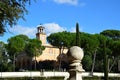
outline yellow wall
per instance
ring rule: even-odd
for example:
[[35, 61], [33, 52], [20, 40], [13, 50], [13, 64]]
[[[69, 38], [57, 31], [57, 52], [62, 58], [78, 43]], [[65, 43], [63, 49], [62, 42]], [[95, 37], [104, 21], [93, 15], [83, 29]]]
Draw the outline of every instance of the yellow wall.
[[[45, 50], [42, 52], [42, 55], [39, 56], [38, 57], [36, 57], [36, 59], [37, 61], [41, 61], [41, 60], [43, 61], [43, 60], [56, 60], [57, 61], [57, 58], [59, 56], [60, 53], [60, 50], [57, 48], [52, 46], [52, 47], [49, 47], [47, 46], [45, 47]], [[63, 50], [63, 53], [65, 53], [66, 54], [68, 49], [65, 49]], [[61, 51], [62, 51], [62, 50]], [[34, 58], [35, 59], [35, 58]]]
[[[56, 60], [57, 62], [57, 57], [59, 56], [60, 52], [58, 48], [51, 45], [47, 43], [46, 42], [46, 33], [44, 31], [44, 27], [40, 25], [37, 29], [38, 29], [38, 31], [36, 35], [36, 38], [40, 40], [41, 40], [43, 46], [45, 46], [45, 50], [41, 53], [43, 54], [41, 55], [37, 57], [36, 56], [37, 61], [46, 60]], [[64, 49], [63, 52], [64, 53], [66, 54], [68, 49]], [[39, 29], [40, 29], [40, 30], [39, 31]], [[62, 50], [61, 49], [61, 51], [62, 51]], [[35, 59], [35, 58], [34, 57], [34, 59]]]

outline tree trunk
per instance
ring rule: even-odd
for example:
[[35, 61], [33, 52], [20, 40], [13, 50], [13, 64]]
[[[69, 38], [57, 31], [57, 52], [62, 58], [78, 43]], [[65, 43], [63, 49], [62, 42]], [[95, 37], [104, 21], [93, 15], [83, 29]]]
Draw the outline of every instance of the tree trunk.
[[103, 46], [104, 44], [103, 48], [104, 54], [103, 58], [104, 56], [104, 80], [108, 80], [108, 57], [106, 51], [106, 41], [104, 41]]
[[96, 53], [97, 49], [96, 48], [94, 55], [93, 64], [92, 65], [91, 76], [93, 76], [94, 67], [95, 65]]
[[59, 48], [60, 55], [59, 53], [60, 57], [60, 61], [59, 68], [59, 72], [61, 69], [61, 57], [62, 59], [61, 54], [61, 48]]
[[36, 72], [36, 55], [35, 57], [35, 66], [34, 67]]
[[109, 71], [109, 73], [115, 64], [118, 58], [115, 58], [111, 66], [110, 66]]
[[13, 57], [14, 58], [13, 61], [13, 70], [15, 73], [15, 53]]

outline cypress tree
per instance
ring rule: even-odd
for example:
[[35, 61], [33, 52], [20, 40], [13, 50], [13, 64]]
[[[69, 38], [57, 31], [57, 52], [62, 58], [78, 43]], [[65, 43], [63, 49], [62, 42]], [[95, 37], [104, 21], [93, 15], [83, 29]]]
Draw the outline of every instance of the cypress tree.
[[102, 57], [104, 57], [103, 62], [104, 60], [104, 67], [103, 65], [104, 69], [104, 80], [108, 80], [108, 57], [106, 51], [106, 40], [104, 40], [103, 47], [104, 56]]
[[79, 29], [79, 25], [80, 24], [76, 23], [76, 46], [81, 46], [80, 43], [80, 34]]

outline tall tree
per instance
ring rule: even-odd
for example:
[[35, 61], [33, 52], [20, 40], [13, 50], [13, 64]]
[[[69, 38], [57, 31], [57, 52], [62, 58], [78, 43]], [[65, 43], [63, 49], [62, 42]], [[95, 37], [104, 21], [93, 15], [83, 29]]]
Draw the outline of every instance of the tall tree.
[[[92, 66], [92, 63], [94, 63], [94, 60], [91, 59], [94, 58], [95, 52], [97, 48], [99, 45], [99, 44], [98, 40], [97, 40], [95, 35], [82, 32], [81, 33], [81, 37], [80, 35], [81, 39], [81, 46], [84, 50], [84, 55], [85, 55], [83, 59], [83, 63], [82, 61], [83, 65], [83, 67], [88, 71], [92, 70], [91, 69], [91, 67], [94, 67], [94, 65]], [[91, 72], [91, 74], [92, 74], [92, 73]]]
[[0, 71], [2, 72], [3, 63], [4, 55], [3, 57], [5, 50], [5, 46], [4, 42], [0, 41]]
[[15, 59], [18, 54], [23, 51], [24, 51], [25, 47], [25, 40], [21, 37], [20, 36], [26, 37], [23, 35], [18, 35], [13, 37], [12, 37], [8, 39], [8, 43], [6, 47], [11, 60], [12, 61], [13, 61], [14, 66], [13, 67], [15, 72]]
[[[114, 72], [118, 72], [117, 67], [117, 62], [120, 57], [119, 53], [120, 51], [119, 46], [120, 48], [120, 30], [105, 30], [100, 33], [101, 34], [109, 38], [109, 44], [107, 44], [109, 49], [111, 50], [111, 54], [109, 56], [109, 73], [112, 69]], [[111, 62], [111, 63], [110, 64], [110, 62]], [[114, 67], [114, 68], [113, 69], [113, 67]]]
[[4, 42], [0, 41], [0, 70], [1, 72], [8, 71], [12, 71], [12, 68], [10, 62], [8, 61], [9, 59], [9, 57], [6, 51], [6, 46], [5, 48], [6, 44]]
[[29, 0], [0, 0], [0, 34], [3, 34], [6, 30], [6, 26], [9, 25], [12, 27], [14, 25], [15, 25], [20, 18], [24, 19], [24, 15], [28, 13], [27, 8], [26, 10], [26, 5], [30, 4], [31, 1]]
[[69, 32], [64, 31], [62, 32], [54, 33], [48, 36], [47, 38], [48, 42], [54, 46], [58, 47], [60, 50], [63, 46], [63, 48], [67, 47], [67, 48], [71, 47], [72, 42], [73, 43], [75, 35], [74, 37], [74, 34], [73, 34]]
[[103, 55], [104, 59], [103, 58], [104, 65], [104, 80], [108, 80], [108, 56], [106, 52], [106, 40], [103, 40], [103, 47], [104, 57]]
[[79, 25], [80, 24], [76, 23], [76, 46], [81, 46], [80, 43], [80, 36], [79, 29]]
[[[2, 55], [2, 54], [5, 50], [5, 43], [1, 41], [0, 42], [0, 55]], [[0, 58], [1, 58], [1, 57], [0, 56]]]
[[37, 39], [30, 39], [27, 45], [26, 46], [25, 51], [26, 51], [28, 56], [33, 57], [31, 58], [35, 57], [35, 67], [34, 67], [36, 71], [36, 57], [40, 55], [41, 53], [42, 55], [42, 51], [45, 49], [42, 45], [41, 41]]
[[[63, 51], [65, 47], [69, 48], [73, 42], [74, 38], [73, 34], [72, 34], [69, 32], [64, 31], [62, 32], [54, 33], [47, 37], [48, 42], [54, 46], [58, 47], [60, 52], [59, 51], [60, 55], [64, 52], [60, 51], [63, 49]], [[60, 63], [59, 70], [61, 67], [61, 55], [60, 57], [59, 60], [60, 58], [59, 65]]]
[[105, 30], [100, 33], [101, 34], [108, 37], [109, 38], [113, 39], [114, 40], [120, 40], [120, 30]]
[[[119, 71], [115, 68], [115, 65], [117, 65], [117, 63], [120, 58], [120, 47], [119, 49], [120, 45], [120, 40], [116, 41], [112, 41], [111, 43], [113, 43], [108, 47], [111, 49], [112, 53], [110, 56], [112, 57], [110, 57], [112, 61], [112, 62], [109, 69], [109, 73], [112, 69], [117, 72]], [[114, 70], [113, 68], [114, 66]]]

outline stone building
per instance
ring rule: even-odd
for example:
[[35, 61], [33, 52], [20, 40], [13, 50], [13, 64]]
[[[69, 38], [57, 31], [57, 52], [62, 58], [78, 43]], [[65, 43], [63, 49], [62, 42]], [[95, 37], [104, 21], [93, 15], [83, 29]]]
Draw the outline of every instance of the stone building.
[[[41, 25], [38, 25], [37, 29], [36, 38], [40, 40], [41, 40], [42, 44], [42, 46], [46, 47], [45, 48], [42, 52], [42, 54], [40, 56], [36, 57], [36, 60], [37, 62], [42, 61], [49, 60], [50, 61], [54, 61], [60, 63], [58, 61], [60, 58], [62, 62], [62, 60], [65, 61], [67, 60], [65, 54], [67, 53], [68, 49], [66, 48], [62, 50], [61, 48], [61, 51], [63, 51], [61, 55], [60, 52], [59, 48], [55, 47], [57, 46], [52, 46], [51, 44], [47, 43], [47, 39], [46, 41], [47, 36], [45, 32], [45, 28]], [[25, 53], [21, 53], [21, 54], [17, 56], [16, 60], [16, 64], [17, 66], [22, 68], [25, 67], [29, 67], [30, 63], [32, 66], [32, 62], [30, 61], [35, 61], [35, 57], [31, 58], [26, 55]], [[64, 59], [63, 57], [64, 55]]]
[[[46, 29], [41, 25], [40, 24], [37, 28], [36, 38], [40, 40], [41, 40], [42, 44], [43, 47], [44, 45], [45, 49], [44, 51], [43, 49], [42, 55], [41, 55], [37, 57], [36, 56], [37, 61], [40, 61], [43, 60], [41, 61], [46, 60], [53, 60], [57, 61], [57, 57], [60, 55], [60, 51], [59, 48], [56, 47], [51, 45], [52, 44], [47, 43], [46, 37], [47, 37], [44, 29]], [[68, 50], [67, 48], [63, 50], [61, 48], [61, 51], [64, 51], [62, 52], [66, 54]]]

